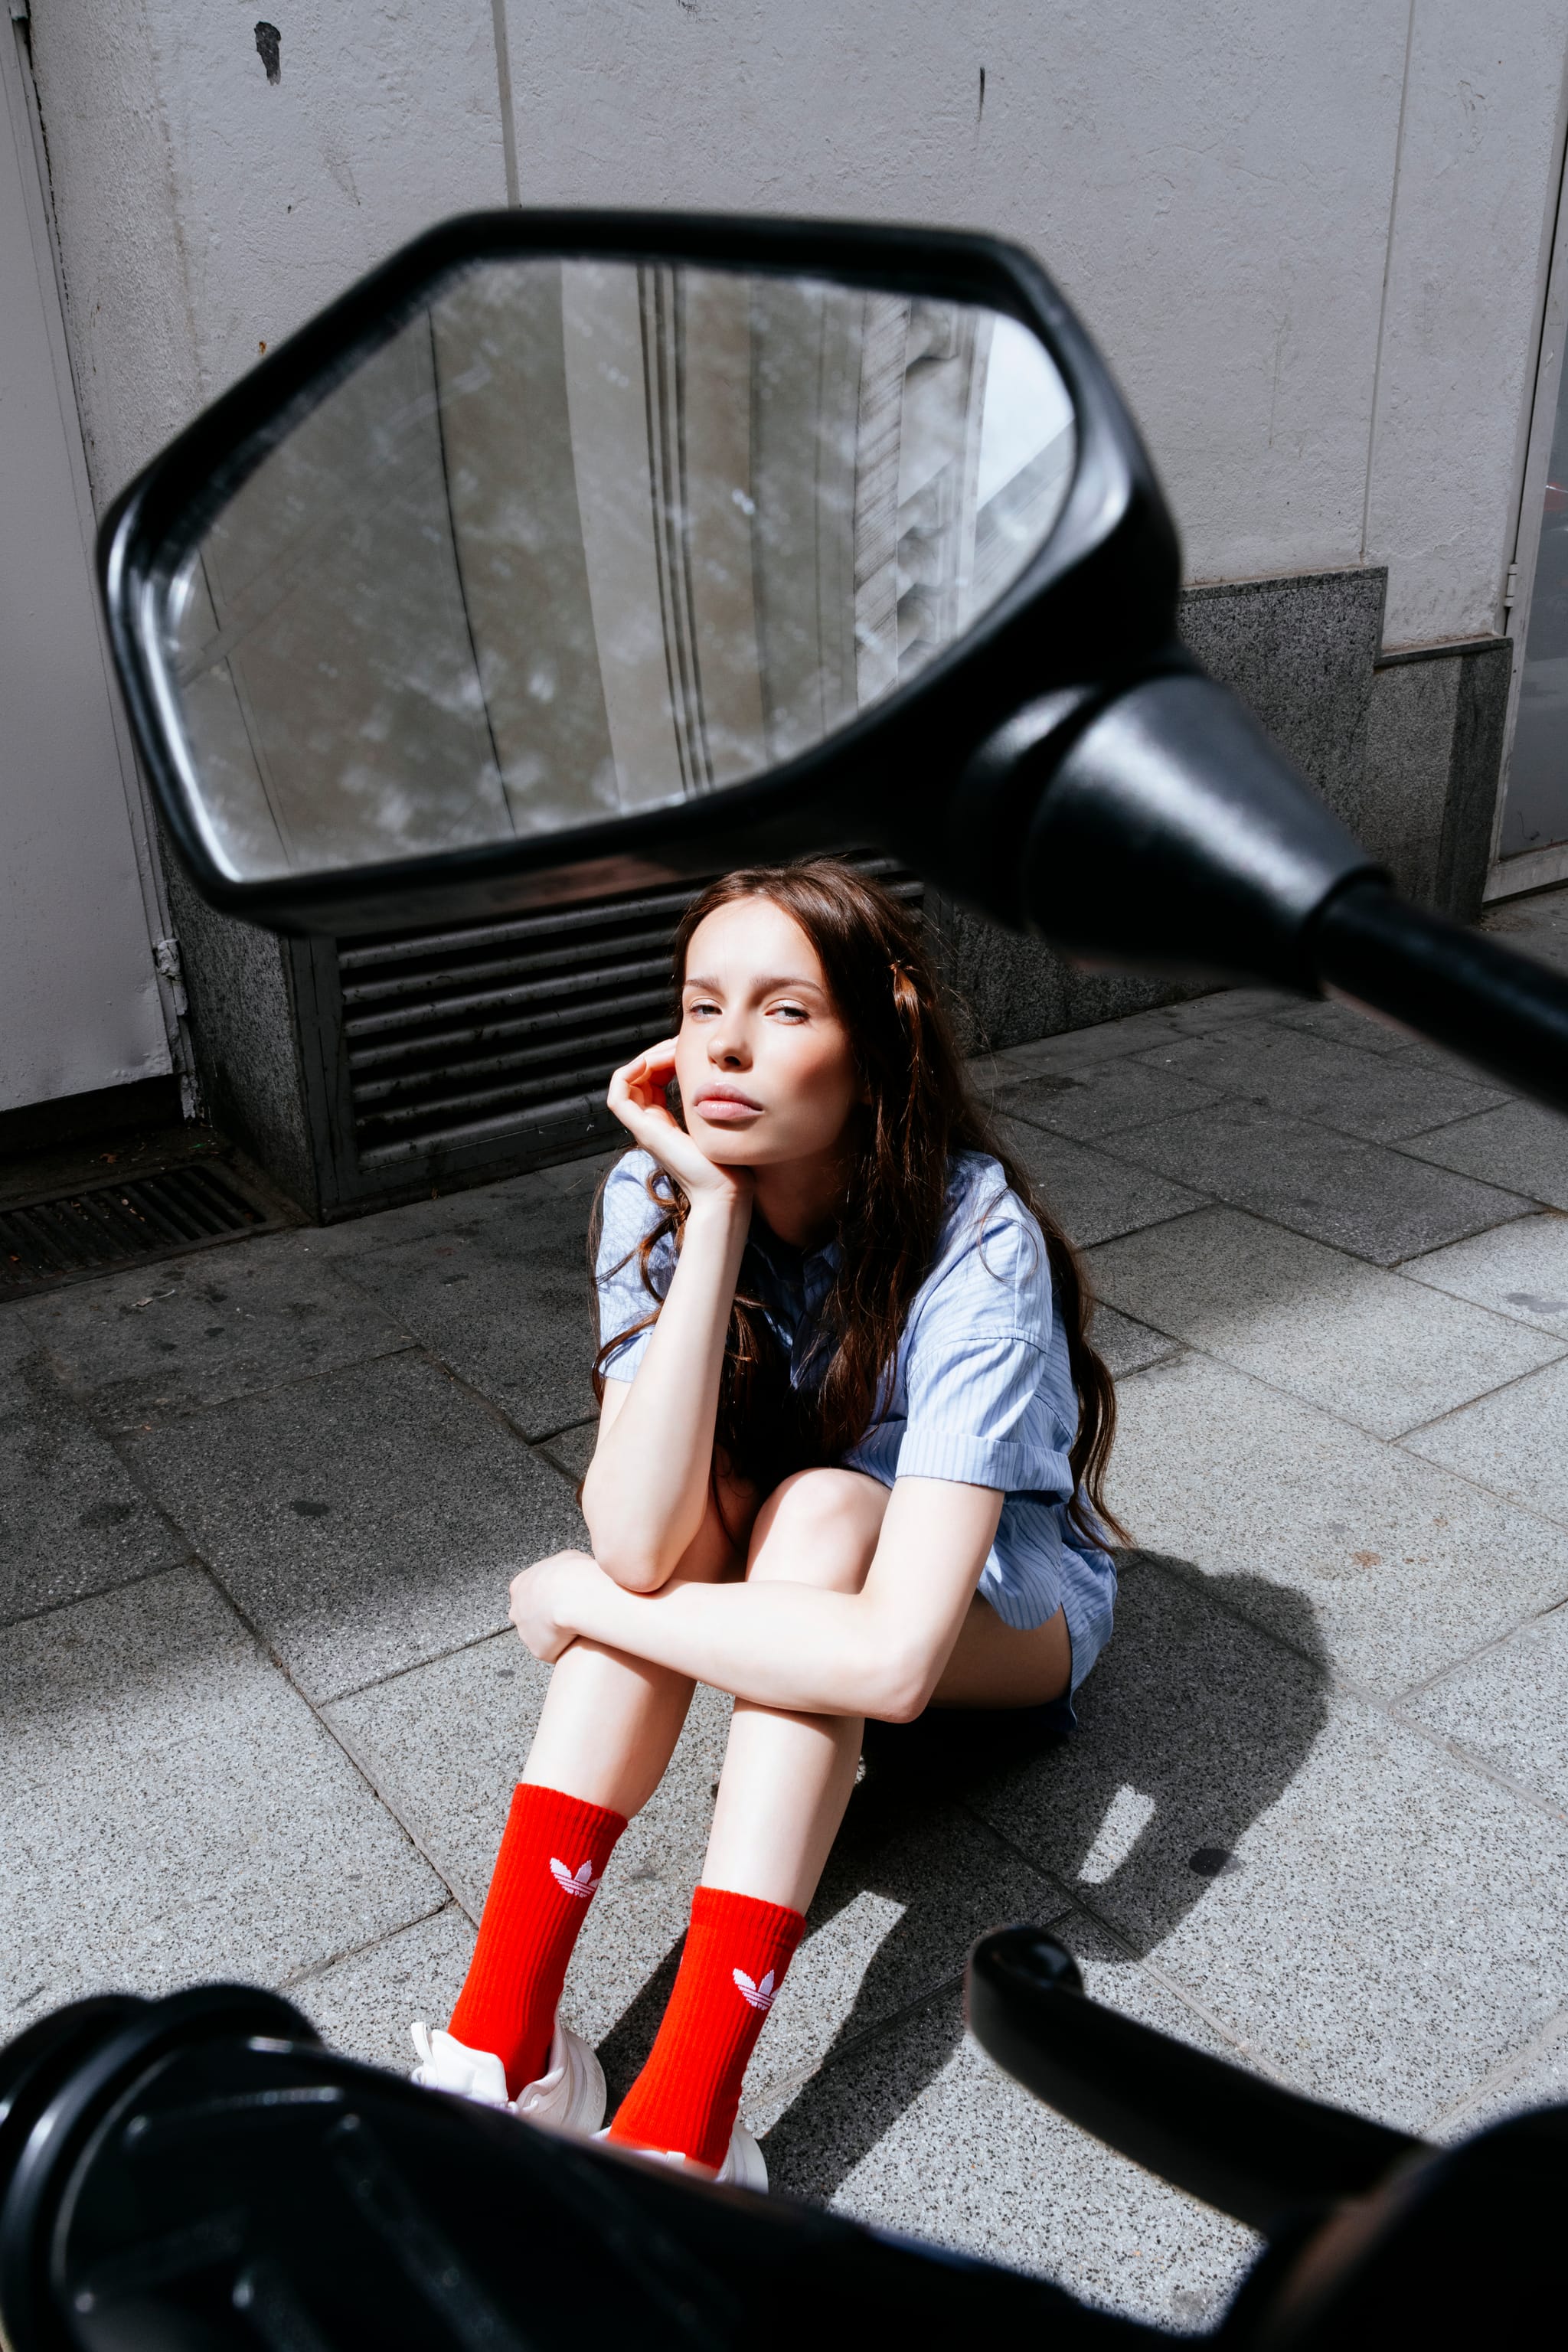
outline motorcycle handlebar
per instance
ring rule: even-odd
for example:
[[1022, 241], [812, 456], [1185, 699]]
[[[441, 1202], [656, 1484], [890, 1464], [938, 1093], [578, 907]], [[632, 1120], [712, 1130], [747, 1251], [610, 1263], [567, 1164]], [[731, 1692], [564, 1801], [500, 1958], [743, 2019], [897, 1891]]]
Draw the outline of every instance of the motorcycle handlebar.
[[1426, 2142], [1285, 2089], [1088, 2000], [1075, 1961], [1056, 1939], [1032, 1927], [1016, 1927], [983, 1937], [972, 1955], [966, 1984], [968, 2024], [984, 2049], [1013, 2077], [1078, 2126], [1181, 2189], [1268, 2236], [1286, 2214], [1366, 2193], [1408, 2159], [1430, 2153]]

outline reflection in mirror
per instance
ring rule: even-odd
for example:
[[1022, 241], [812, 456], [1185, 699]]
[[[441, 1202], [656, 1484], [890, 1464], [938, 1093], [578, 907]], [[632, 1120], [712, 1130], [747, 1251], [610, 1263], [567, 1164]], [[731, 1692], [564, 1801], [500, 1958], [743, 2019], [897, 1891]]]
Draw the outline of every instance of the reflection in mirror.
[[482, 264], [456, 279], [278, 439], [173, 575], [163, 610], [164, 680], [214, 856], [236, 880], [333, 869], [552, 832], [721, 790], [816, 745], [914, 675], [1002, 593], [1048, 537], [1069, 487], [1075, 445], [1070, 401], [1036, 337], [1011, 319], [953, 302], [685, 266], [531, 259]]

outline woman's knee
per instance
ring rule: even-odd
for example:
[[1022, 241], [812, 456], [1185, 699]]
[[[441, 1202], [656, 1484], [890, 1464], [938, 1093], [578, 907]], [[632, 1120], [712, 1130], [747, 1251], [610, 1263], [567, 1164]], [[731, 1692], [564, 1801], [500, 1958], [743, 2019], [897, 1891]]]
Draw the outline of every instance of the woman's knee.
[[887, 1501], [887, 1490], [862, 1473], [826, 1467], [796, 1472], [774, 1489], [758, 1513], [750, 1545], [747, 1575], [751, 1580], [781, 1580], [851, 1591], [859, 1589], [874, 1553]]
[[513, 1600], [517, 1598], [519, 1586], [534, 1569], [553, 1565], [559, 1562], [594, 1565], [591, 1555], [581, 1549], [573, 1548], [530, 1562], [511, 1580], [509, 1591]]

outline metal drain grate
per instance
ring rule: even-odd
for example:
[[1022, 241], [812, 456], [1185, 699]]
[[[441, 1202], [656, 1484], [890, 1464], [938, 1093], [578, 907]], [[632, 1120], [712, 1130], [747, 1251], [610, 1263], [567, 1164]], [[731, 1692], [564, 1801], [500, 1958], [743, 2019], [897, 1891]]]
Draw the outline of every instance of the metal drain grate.
[[191, 1165], [154, 1174], [85, 1188], [45, 1201], [0, 1208], [0, 1300], [145, 1261], [180, 1255], [267, 1227], [273, 1222], [267, 1210], [246, 1198], [230, 1178], [208, 1165]]

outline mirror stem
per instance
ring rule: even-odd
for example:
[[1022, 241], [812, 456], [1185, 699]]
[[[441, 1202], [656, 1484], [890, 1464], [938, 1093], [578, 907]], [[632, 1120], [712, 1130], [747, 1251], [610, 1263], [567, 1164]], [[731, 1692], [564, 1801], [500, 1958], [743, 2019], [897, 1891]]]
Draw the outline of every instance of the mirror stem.
[[1021, 859], [1025, 917], [1056, 944], [1088, 960], [1211, 980], [1243, 979], [1315, 994], [1318, 981], [1309, 952], [1309, 927], [1330, 898], [1353, 879], [1383, 878], [1378, 867], [1281, 754], [1239, 700], [1173, 647], [1168, 667], [1131, 682], [1086, 719], [1077, 710], [1037, 737], [1026, 752], [1027, 796], [1035, 802]]
[[[1568, 978], [1475, 932], [1398, 900], [1380, 869], [1279, 752], [1238, 699], [1173, 648], [1164, 666], [1100, 702], [1064, 694], [1032, 706], [984, 746], [968, 771], [970, 838], [999, 837], [1005, 855], [993, 866], [982, 902], [1083, 961], [1198, 979], [1250, 981], [1315, 995], [1329, 990], [1451, 1051], [1551, 1108], [1568, 1110]], [[992, 814], [1016, 811], [1011, 834]]]
[[1375, 882], [1363, 881], [1344, 888], [1332, 898], [1313, 925], [1311, 943], [1320, 984], [1447, 1048], [1516, 1089], [1555, 1109], [1568, 1110], [1568, 977], [1512, 952], [1491, 939], [1407, 904]]

